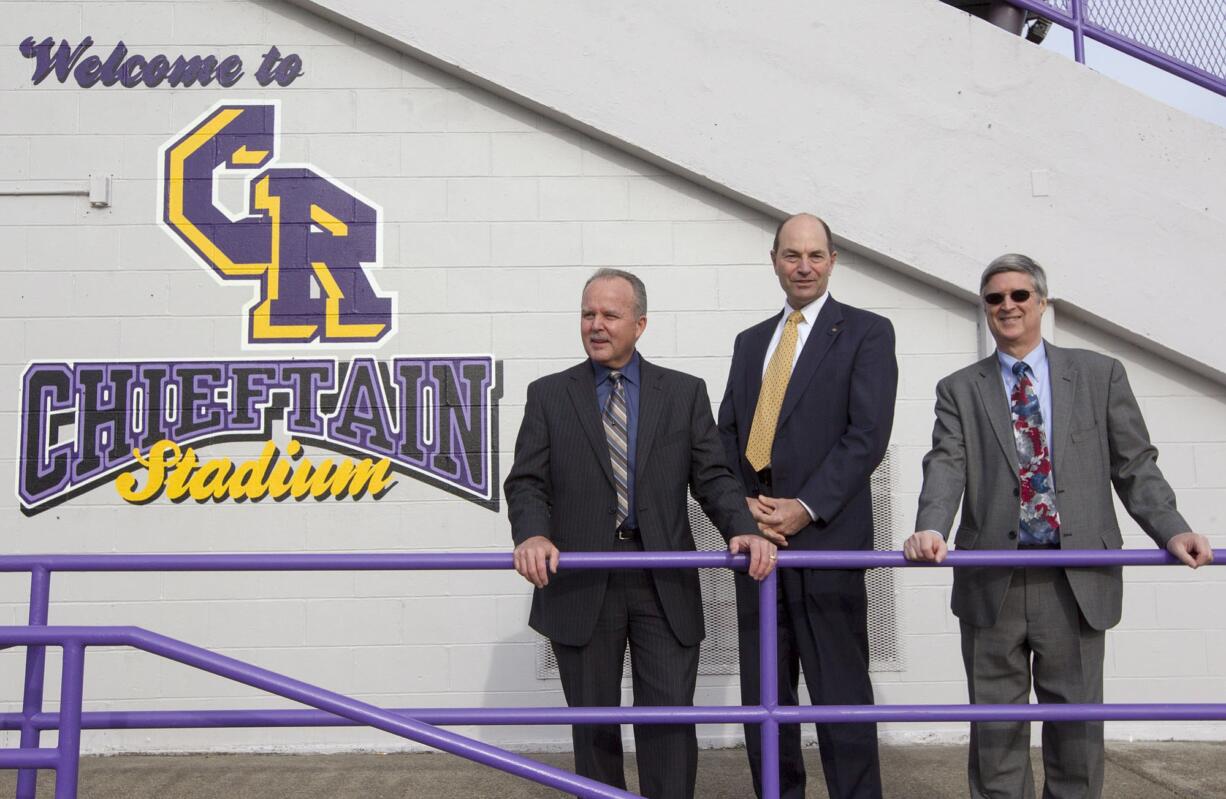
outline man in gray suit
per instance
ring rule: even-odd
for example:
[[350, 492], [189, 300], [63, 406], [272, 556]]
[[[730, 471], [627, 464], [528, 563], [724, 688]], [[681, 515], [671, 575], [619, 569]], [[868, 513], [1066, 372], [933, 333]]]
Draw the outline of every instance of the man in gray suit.
[[[932, 450], [927, 454], [915, 532], [903, 545], [908, 560], [941, 562], [947, 554], [945, 537], [961, 504], [961, 520], [954, 539], [958, 549], [1115, 549], [1123, 546], [1111, 496], [1112, 484], [1131, 517], [1161, 546], [1193, 568], [1213, 561], [1207, 538], [1192, 532], [1176, 508], [1175, 495], [1157, 467], [1157, 456], [1121, 363], [1091, 351], [1058, 348], [1041, 339], [1040, 323], [1047, 304], [1047, 282], [1042, 268], [1025, 255], [1008, 254], [994, 260], [982, 274], [980, 294], [997, 352], [943, 379], [938, 385]], [[1101, 703], [1105, 631], [1120, 621], [1122, 598], [1121, 569], [1115, 568], [955, 569], [951, 607], [961, 623], [962, 648], [971, 703], [1027, 703], [1032, 683], [1040, 703]], [[1029, 760], [1029, 723], [983, 722], [970, 725], [969, 780], [972, 797], [1034, 797], [1035, 791]], [[1070, 722], [1043, 724], [1044, 797], [1100, 797], [1103, 783], [1103, 724]]]
[[[704, 625], [697, 570], [557, 570], [560, 551], [667, 551], [696, 549], [688, 520], [687, 488], [728, 541], [730, 552], [750, 554], [749, 575], [761, 580], [775, 567], [775, 546], [760, 534], [744, 500], [742, 488], [726, 464], [703, 380], [649, 363], [636, 353], [636, 343], [647, 325], [644, 283], [628, 272], [602, 268], [589, 279], [583, 291], [580, 330], [588, 360], [530, 383], [512, 469], [505, 483], [517, 571], [535, 585], [529, 625], [551, 640], [568, 705], [577, 706], [619, 706], [623, 658], [629, 641], [635, 705], [691, 706]], [[635, 725], [641, 793], [650, 798], [685, 799], [693, 796], [698, 758], [694, 725]], [[577, 773], [625, 789], [620, 728], [616, 725], [573, 725]]]

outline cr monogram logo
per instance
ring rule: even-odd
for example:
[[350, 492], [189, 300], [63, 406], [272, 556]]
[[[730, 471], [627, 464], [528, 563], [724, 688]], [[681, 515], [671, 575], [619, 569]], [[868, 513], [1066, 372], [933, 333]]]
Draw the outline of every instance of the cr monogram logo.
[[[161, 149], [161, 221], [201, 262], [223, 280], [250, 280], [258, 283], [258, 297], [247, 307], [247, 343], [372, 342], [382, 340], [394, 327], [393, 297], [379, 293], [363, 266], [379, 266], [380, 208], [310, 166], [277, 164], [279, 104], [223, 102], [189, 126]], [[246, 207], [235, 215], [218, 204], [219, 177], [230, 169], [246, 174]]]

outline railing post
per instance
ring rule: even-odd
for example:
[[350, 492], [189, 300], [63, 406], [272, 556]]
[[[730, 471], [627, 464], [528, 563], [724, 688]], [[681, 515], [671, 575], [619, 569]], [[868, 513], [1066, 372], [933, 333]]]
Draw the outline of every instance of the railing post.
[[1074, 54], [1076, 62], [1085, 64], [1084, 41], [1083, 25], [1085, 18], [1084, 0], [1070, 0], [1070, 11], [1073, 22], [1073, 31]]
[[763, 799], [778, 799], [780, 791], [779, 725], [774, 713], [778, 705], [777, 586], [777, 568], [759, 583], [759, 661], [760, 677], [759, 696], [762, 707], [770, 714], [761, 724], [761, 779]]
[[59, 717], [58, 742], [59, 759], [56, 775], [55, 799], [76, 799], [78, 783], [83, 689], [84, 645], [77, 641], [64, 642]]
[[[33, 723], [33, 716], [42, 712], [43, 706], [45, 671], [45, 646], [28, 646], [27, 650], [23, 704], [23, 717], [20, 734], [20, 749], [37, 749], [40, 742], [40, 733]], [[46, 626], [48, 621], [50, 570], [44, 566], [32, 566], [29, 606], [29, 626]], [[36, 799], [37, 769], [21, 769], [17, 776], [16, 799]]]

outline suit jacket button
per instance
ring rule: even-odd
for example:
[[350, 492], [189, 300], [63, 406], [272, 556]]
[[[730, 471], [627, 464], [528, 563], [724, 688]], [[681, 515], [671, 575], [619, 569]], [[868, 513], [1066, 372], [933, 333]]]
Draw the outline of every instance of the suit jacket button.
[[1020, 492], [1019, 488], [1015, 487], [1013, 490], [1013, 494], [1016, 498], [1020, 496]]
[[1010, 531], [1007, 533], [1007, 537], [1011, 540], [1016, 539], [1017, 535], [1016, 531]]

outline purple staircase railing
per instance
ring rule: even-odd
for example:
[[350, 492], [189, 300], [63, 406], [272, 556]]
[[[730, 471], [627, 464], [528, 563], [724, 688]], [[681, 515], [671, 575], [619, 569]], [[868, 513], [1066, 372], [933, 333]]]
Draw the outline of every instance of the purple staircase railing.
[[[40, 555], [0, 557], [0, 572], [28, 572], [32, 575], [28, 626], [0, 626], [0, 647], [23, 646], [28, 650], [22, 713], [0, 713], [0, 729], [20, 731], [20, 748], [0, 751], [0, 768], [19, 769], [17, 799], [35, 799], [37, 768], [57, 771], [55, 799], [76, 799], [82, 729], [250, 727], [366, 725], [583, 797], [623, 798], [634, 795], [458, 734], [439, 729], [439, 725], [488, 724], [664, 723], [738, 723], [762, 725], [764, 797], [778, 798], [778, 725], [808, 722], [931, 721], [1226, 720], [1226, 704], [982, 705], [779, 706], [776, 678], [775, 575], [760, 583], [762, 705], [708, 707], [385, 709], [137, 627], [47, 626], [51, 572], [433, 570], [508, 569], [512, 564], [510, 553], [465, 554]], [[308, 710], [246, 710], [82, 712], [84, 656], [88, 646], [129, 646], [308, 705]], [[943, 566], [1033, 566], [1174, 565], [1176, 560], [1161, 550], [1093, 551], [1025, 552], [952, 552]], [[564, 553], [559, 568], [746, 568], [746, 557], [713, 552], [679, 553]], [[929, 564], [911, 564], [896, 552], [782, 552], [779, 568], [937, 568]], [[61, 646], [64, 653], [59, 713], [42, 711], [46, 646]], [[40, 732], [51, 728], [59, 731], [57, 748], [39, 748]], [[1216, 550], [1215, 563], [1226, 563], [1226, 550]]]
[[1072, 32], [1075, 58], [1080, 63], [1085, 63], [1085, 39], [1089, 38], [1220, 95], [1226, 96], [1226, 5], [1220, 0], [1184, 0], [1180, 2], [1142, 0], [1004, 0], [1010, 4], [1050, 20]]

